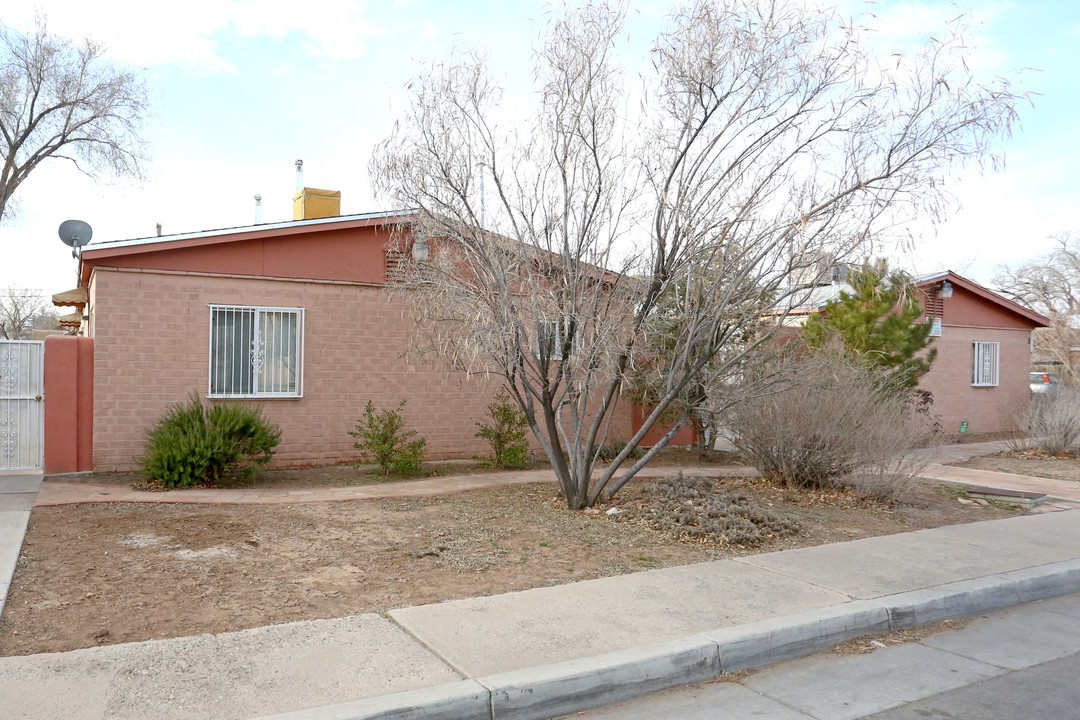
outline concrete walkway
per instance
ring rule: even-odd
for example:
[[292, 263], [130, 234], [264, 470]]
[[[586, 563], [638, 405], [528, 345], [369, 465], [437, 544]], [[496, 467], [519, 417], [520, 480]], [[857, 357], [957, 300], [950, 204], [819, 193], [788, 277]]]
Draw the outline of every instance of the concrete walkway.
[[[410, 497], [447, 494], [491, 487], [557, 481], [552, 470], [530, 470], [469, 474], [396, 482], [374, 483], [365, 485], [303, 489], [188, 489], [165, 491], [140, 491], [125, 485], [103, 485], [50, 479], [43, 484], [37, 497], [36, 506], [50, 506], [86, 503], [112, 502], [167, 504], [296, 504], [333, 502], [398, 497]], [[646, 467], [636, 476], [640, 478], [667, 477], [680, 472], [704, 477], [724, 477], [754, 474], [752, 469], [739, 466]]]
[[3, 610], [8, 590], [15, 571], [31, 510], [34, 505], [36, 494], [42, 482], [42, 477], [40, 473], [35, 474], [0, 472], [0, 614]]
[[1075, 482], [953, 466], [947, 463], [961, 462], [970, 458], [990, 454], [1006, 449], [1006, 442], [990, 442], [973, 444], [952, 445], [935, 448], [931, 451], [932, 463], [921, 473], [922, 477], [971, 486], [984, 486], [1002, 489], [1042, 493], [1067, 504], [1080, 503], [1080, 475]]

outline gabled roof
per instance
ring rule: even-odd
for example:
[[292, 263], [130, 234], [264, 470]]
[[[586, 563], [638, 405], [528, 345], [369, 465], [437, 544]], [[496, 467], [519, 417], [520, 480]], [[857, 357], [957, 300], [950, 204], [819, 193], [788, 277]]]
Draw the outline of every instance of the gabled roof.
[[963, 289], [987, 301], [997, 305], [1030, 321], [1037, 327], [1048, 327], [1051, 323], [1048, 318], [976, 283], [950, 270], [940, 272], [915, 278], [916, 287], [925, 290], [946, 280], [955, 286]]
[[[946, 280], [986, 301], [1023, 318], [1037, 327], [1049, 327], [1050, 319], [951, 271], [939, 272], [914, 278], [915, 285], [924, 292]], [[804, 290], [805, 296], [796, 295], [798, 304], [789, 310], [790, 315], [806, 315], [821, 309], [829, 302], [838, 298], [841, 288], [834, 284]]]

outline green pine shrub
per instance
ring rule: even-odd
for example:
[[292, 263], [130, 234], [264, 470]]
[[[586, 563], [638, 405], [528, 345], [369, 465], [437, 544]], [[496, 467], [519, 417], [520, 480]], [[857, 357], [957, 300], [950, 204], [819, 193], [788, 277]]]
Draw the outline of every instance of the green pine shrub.
[[135, 459], [145, 480], [167, 487], [175, 488], [215, 484], [227, 478], [248, 477], [269, 462], [280, 439], [281, 429], [263, 419], [261, 407], [228, 403], [204, 406], [197, 394], [193, 393], [187, 402], [174, 404], [147, 434], [143, 455]]
[[499, 468], [523, 468], [531, 459], [528, 442], [526, 438], [528, 423], [524, 413], [511, 399], [505, 390], [501, 390], [487, 407], [491, 422], [475, 423], [479, 429], [474, 437], [486, 439], [492, 450], [493, 464]]
[[384, 410], [377, 413], [372, 402], [367, 402], [364, 416], [349, 434], [358, 439], [353, 446], [362, 451], [362, 458], [365, 462], [372, 461], [379, 465], [384, 474], [413, 475], [420, 473], [426, 442], [425, 438], [414, 439], [418, 431], [406, 429], [406, 423], [401, 413], [407, 404], [403, 399], [395, 410]]

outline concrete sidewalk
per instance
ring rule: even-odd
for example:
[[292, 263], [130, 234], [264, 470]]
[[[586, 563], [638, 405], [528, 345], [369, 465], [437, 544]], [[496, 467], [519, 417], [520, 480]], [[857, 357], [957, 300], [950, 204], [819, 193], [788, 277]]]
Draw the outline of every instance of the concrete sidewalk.
[[970, 458], [991, 454], [1008, 448], [1004, 440], [984, 443], [962, 444], [941, 446], [928, 451], [931, 463], [920, 473], [922, 477], [971, 486], [986, 486], [1001, 489], [1024, 491], [1045, 494], [1056, 500], [1064, 500], [1069, 507], [1080, 502], [1080, 477], [1076, 477], [1076, 482], [954, 466], [947, 463], [961, 462]]
[[35, 474], [0, 472], [0, 614], [3, 610], [8, 590], [15, 571], [31, 510], [34, 505], [37, 491], [43, 481], [40, 473]]
[[813, 652], [859, 634], [928, 623], [950, 616], [974, 614], [1080, 590], [1080, 512], [1064, 511], [948, 527], [647, 572], [488, 597], [482, 597], [341, 619], [293, 623], [238, 632], [102, 647], [57, 654], [0, 658], [0, 677], [6, 716], [25, 718], [248, 718], [283, 713], [294, 719], [365, 718], [547, 718], [740, 669]]
[[1072, 503], [1080, 503], [1080, 477], [1076, 482], [990, 471], [944, 465], [932, 464], [921, 473], [923, 477], [972, 486], [981, 486], [1038, 493], [1047, 495], [1057, 500], [1063, 500]]

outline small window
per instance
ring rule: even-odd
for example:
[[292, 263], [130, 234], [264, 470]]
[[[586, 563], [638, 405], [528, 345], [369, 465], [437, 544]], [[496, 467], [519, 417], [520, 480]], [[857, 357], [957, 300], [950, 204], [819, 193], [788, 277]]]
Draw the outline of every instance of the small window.
[[557, 321], [551, 321], [539, 320], [537, 324], [537, 340], [536, 357], [546, 356], [549, 360], [560, 361], [565, 359], [563, 353], [567, 339], [567, 331], [568, 327], [571, 338], [571, 352], [576, 355], [581, 352], [581, 338], [574, 322], [567, 323], [561, 320]]
[[537, 357], [545, 357], [551, 360], [562, 361], [563, 332], [563, 323], [559, 321], [538, 321], [537, 328]]
[[973, 342], [973, 366], [972, 385], [984, 387], [989, 386], [997, 386], [999, 382], [999, 354], [1000, 342]]
[[211, 305], [209, 383], [209, 397], [302, 397], [303, 334], [304, 312], [301, 308], [250, 307]]

